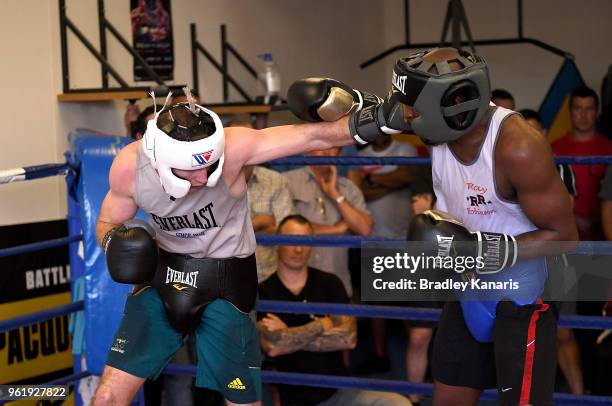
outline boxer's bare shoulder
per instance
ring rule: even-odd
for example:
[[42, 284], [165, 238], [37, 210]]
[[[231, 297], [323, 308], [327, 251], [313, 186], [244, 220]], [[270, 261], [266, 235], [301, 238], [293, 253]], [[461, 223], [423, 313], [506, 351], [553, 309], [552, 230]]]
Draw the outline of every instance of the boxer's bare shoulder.
[[137, 163], [137, 150], [140, 146], [142, 141], [136, 141], [126, 146], [119, 151], [112, 164], [109, 176], [110, 188], [115, 193], [119, 193], [126, 196], [133, 196], [134, 192]]
[[[495, 155], [496, 183], [498, 191], [503, 198], [513, 201], [519, 200], [524, 213], [531, 215], [531, 220], [536, 223], [534, 215], [528, 208], [542, 206], [542, 200], [558, 198], [559, 194], [563, 195], [563, 190], [558, 188], [562, 186], [554, 164], [554, 160], [551, 149], [546, 139], [534, 129], [519, 115], [510, 115], [505, 120], [501, 128], [494, 154]], [[534, 198], [529, 200], [525, 196], [531, 196]]]
[[552, 152], [550, 146], [545, 137], [532, 127], [519, 115], [514, 114], [507, 117], [502, 125], [500, 134], [498, 138], [495, 154], [500, 163], [513, 166], [518, 165], [535, 165], [539, 162], [543, 161], [547, 164], [552, 161]]

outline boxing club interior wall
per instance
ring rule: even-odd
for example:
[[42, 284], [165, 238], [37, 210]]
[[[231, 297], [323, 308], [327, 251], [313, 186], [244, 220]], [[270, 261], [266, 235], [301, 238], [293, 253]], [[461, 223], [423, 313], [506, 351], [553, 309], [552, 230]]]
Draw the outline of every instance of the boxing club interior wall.
[[[607, 16], [612, 15], [612, 1], [596, 0], [578, 3], [571, 0], [523, 0], [523, 36], [540, 40], [574, 55], [579, 69], [587, 85], [599, 92], [602, 80], [612, 62], [612, 56], [609, 51], [609, 42], [612, 38], [612, 25], [606, 22]], [[481, 46], [476, 49], [485, 57], [490, 66], [492, 86], [507, 89], [515, 96], [517, 108], [533, 108], [537, 110], [563, 61], [561, 57], [531, 45], [509, 45]], [[462, 0], [474, 40], [509, 38], [517, 38], [517, 0]], [[413, 43], [439, 41], [442, 32], [447, 0], [410, 1], [410, 38]], [[385, 48], [404, 43], [403, 0], [385, 0]], [[387, 62], [392, 63], [393, 58], [389, 57]]]
[[[305, 2], [300, 0], [172, 0], [175, 62], [175, 84], [192, 84], [189, 36], [189, 22], [197, 23], [198, 39], [214, 56], [219, 57], [219, 24], [227, 24], [229, 41], [256, 67], [258, 53], [272, 52], [279, 66], [285, 91], [291, 81], [304, 76], [333, 76], [354, 85], [383, 94], [387, 91], [390, 70], [397, 53], [363, 70], [358, 65], [387, 48], [404, 42], [403, 0], [342, 0]], [[66, 134], [74, 128], [89, 128], [108, 133], [122, 134], [125, 102], [57, 103], [57, 94], [61, 92], [61, 74], [58, 1], [20, 0], [3, 0], [0, 27], [3, 56], [1, 77], [4, 96], [0, 102], [4, 125], [1, 137], [5, 145], [0, 151], [1, 169], [53, 162], [62, 162], [67, 145]], [[574, 54], [578, 65], [588, 85], [599, 89], [603, 75], [612, 61], [607, 49], [612, 38], [612, 28], [607, 20], [612, 13], [612, 3], [606, 0], [591, 0], [579, 3], [569, 0], [524, 0], [524, 35], [539, 39]], [[478, 49], [491, 64], [493, 86], [506, 88], [514, 93], [519, 107], [538, 107], [561, 63], [561, 58], [529, 45], [484, 46]], [[65, 217], [65, 191], [63, 179], [57, 177], [22, 183], [3, 185], [0, 194], [0, 225], [14, 224], [61, 218]], [[516, 37], [516, 0], [463, 0], [473, 37], [479, 39]], [[410, 1], [410, 33], [412, 42], [434, 42], [440, 39], [447, 1], [443, 0]], [[100, 85], [100, 67], [91, 55], [69, 33], [70, 79], [72, 87], [95, 87]], [[66, 0], [68, 15], [94, 44], [98, 42], [97, 0]], [[200, 90], [205, 102], [218, 102], [222, 99], [219, 74], [201, 57], [200, 66]], [[106, 17], [129, 39], [129, 2], [125, 0], [106, 0]], [[132, 76], [132, 59], [109, 34], [109, 59], [122, 76], [129, 80]], [[251, 95], [255, 90], [255, 82], [232, 60], [230, 71]], [[240, 100], [236, 93], [230, 92], [231, 100]]]
[[[0, 166], [5, 169], [50, 162], [60, 162], [64, 160], [58, 153], [57, 116], [56, 94], [61, 83], [54, 57], [55, 49], [52, 36], [58, 31], [52, 26], [57, 24], [57, 19], [53, 20], [50, 12], [51, 2], [9, 0], [3, 3], [0, 15], [0, 46], [2, 57], [0, 80], [3, 95], [0, 99], [0, 108], [3, 126], [0, 138], [5, 145], [0, 150]], [[60, 206], [65, 200], [65, 196], [61, 199], [59, 188], [62, 178], [54, 177], [30, 183], [23, 182], [3, 185], [0, 191], [0, 224], [5, 225], [60, 218], [66, 212]]]

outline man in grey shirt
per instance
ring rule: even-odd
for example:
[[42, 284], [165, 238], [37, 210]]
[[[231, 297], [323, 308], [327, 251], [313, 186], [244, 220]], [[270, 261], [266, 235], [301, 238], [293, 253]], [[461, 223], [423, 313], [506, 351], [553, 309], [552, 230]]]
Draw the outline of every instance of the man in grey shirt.
[[[293, 200], [294, 210], [308, 219], [313, 225], [315, 235], [334, 235], [351, 233], [363, 236], [369, 235], [372, 229], [373, 221], [367, 209], [363, 195], [357, 186], [346, 177], [338, 176], [336, 166], [315, 165], [284, 172]], [[352, 293], [352, 289], [348, 264], [348, 252], [346, 248], [330, 247], [314, 247], [309, 263], [312, 267], [335, 274], [341, 279], [350, 297]], [[325, 150], [311, 152], [309, 156], [338, 156], [341, 148], [332, 148]]]
[[[283, 176], [279, 173], [261, 166], [247, 166], [244, 171], [247, 187], [249, 212], [254, 231], [265, 233], [276, 233], [276, 228], [279, 222], [287, 216], [293, 213], [292, 202]], [[277, 256], [276, 247], [270, 246], [257, 245], [255, 252], [257, 267], [257, 274], [258, 282], [262, 282], [276, 270], [277, 264]], [[227, 127], [243, 127], [253, 129], [252, 121], [236, 119], [228, 123]]]
[[[276, 228], [279, 222], [294, 212], [292, 202], [285, 179], [280, 173], [260, 166], [252, 166], [245, 169], [245, 174], [247, 178], [249, 210], [255, 232], [276, 233]], [[276, 247], [258, 245], [255, 252], [257, 263], [258, 282], [262, 282], [277, 269], [277, 258]]]

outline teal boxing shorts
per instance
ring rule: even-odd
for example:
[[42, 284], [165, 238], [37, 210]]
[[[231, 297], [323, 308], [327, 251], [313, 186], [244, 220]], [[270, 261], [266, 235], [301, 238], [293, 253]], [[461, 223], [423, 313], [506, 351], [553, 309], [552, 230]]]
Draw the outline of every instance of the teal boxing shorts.
[[[201, 322], [192, 334], [195, 334], [197, 350], [197, 365], [196, 386], [209, 388], [221, 392], [226, 399], [235, 403], [251, 403], [261, 399], [261, 357], [258, 333], [249, 315], [240, 311], [227, 300], [217, 299], [207, 305], [202, 315]], [[124, 314], [107, 357], [106, 364], [135, 376], [148, 379], [156, 379], [168, 362], [183, 344], [183, 336], [169, 325], [162, 301], [156, 290], [150, 287], [145, 287], [131, 293], [127, 298]]]

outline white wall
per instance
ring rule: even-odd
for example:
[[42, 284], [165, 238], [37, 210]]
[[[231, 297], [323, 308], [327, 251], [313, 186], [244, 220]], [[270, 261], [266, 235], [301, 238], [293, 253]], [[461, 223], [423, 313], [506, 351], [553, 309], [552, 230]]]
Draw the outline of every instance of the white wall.
[[[373, 2], [344, 0], [331, 2], [318, 1], [316, 5], [298, 0], [270, 0], [265, 3], [245, 0], [172, 0], [174, 34], [175, 84], [192, 84], [189, 27], [190, 22], [198, 23], [198, 40], [219, 60], [219, 25], [227, 24], [230, 41], [248, 61], [256, 66], [258, 53], [272, 52], [280, 67], [283, 78], [283, 91], [295, 79], [308, 75], [329, 75], [371, 87], [384, 82], [382, 74], [366, 77], [344, 53], [348, 52], [358, 59], [383, 47], [382, 38], [376, 31], [382, 23], [382, 10], [371, 8]], [[122, 117], [126, 102], [58, 103], [56, 97], [62, 91], [58, 4], [56, 0], [3, 0], [0, 19], [3, 62], [0, 68], [0, 79], [7, 97], [2, 98], [2, 113], [6, 124], [2, 136], [7, 147], [0, 150], [0, 169], [44, 163], [64, 161], [63, 152], [68, 148], [66, 134], [76, 128], [88, 128], [119, 135], [123, 132]], [[60, 218], [65, 216], [65, 188], [60, 177], [0, 186], [0, 225], [14, 224]], [[74, 88], [97, 87], [101, 85], [99, 64], [69, 31], [68, 38], [70, 86]], [[66, 0], [67, 15], [94, 45], [99, 41], [96, 0]], [[201, 92], [206, 103], [220, 102], [222, 98], [220, 75], [200, 56]], [[106, 0], [106, 17], [130, 40], [129, 2], [125, 0]], [[132, 84], [132, 60], [124, 49], [108, 34], [108, 53], [110, 62], [125, 79]], [[255, 82], [238, 68], [236, 60], [229, 60], [233, 70], [248, 92], [255, 92]], [[239, 97], [232, 91], [232, 99], [239, 102]]]
[[[57, 76], [54, 64], [52, 38], [51, 34], [53, 25], [51, 7], [53, 2], [30, 0], [4, 0], [0, 17], [0, 53], [2, 57], [0, 76], [2, 95], [0, 99], [0, 115], [3, 125], [0, 134], [3, 146], [0, 150], [0, 168], [4, 169], [60, 161], [57, 151], [56, 117], [57, 105], [55, 100], [57, 91], [54, 85]], [[0, 224], [12, 224], [38, 220], [59, 218], [65, 198], [58, 193], [62, 178], [48, 178], [29, 182], [0, 185]]]
[[[282, 71], [284, 90], [295, 79], [309, 75], [343, 76], [346, 81], [358, 81], [368, 87], [380, 81], [379, 77], [361, 71], [355, 62], [382, 48], [383, 40], [380, 31], [383, 19], [383, 10], [374, 6], [371, 0], [342, 0], [306, 2], [298, 0], [270, 0], [263, 2], [244, 0], [173, 0], [172, 5], [174, 37], [175, 79], [171, 84], [192, 84], [189, 23], [196, 23], [198, 40], [220, 61], [220, 24], [226, 24], [229, 40], [248, 62], [257, 68], [259, 61], [256, 55], [271, 51]], [[70, 81], [72, 88], [100, 86], [100, 69], [96, 61], [73, 36], [69, 33]], [[95, 45], [98, 41], [96, 0], [66, 0], [68, 16]], [[206, 102], [213, 103], [222, 101], [221, 75], [199, 54], [201, 92]], [[132, 84], [132, 60], [124, 49], [108, 33], [107, 38], [109, 60], [122, 77]], [[131, 41], [129, 14], [126, 0], [106, 0], [106, 18]], [[250, 94], [255, 93], [255, 80], [230, 56], [230, 71]], [[239, 93], [231, 91], [231, 101], [241, 101]], [[153, 83], [134, 83], [138, 85], [148, 85]]]
[[[588, 86], [592, 87], [599, 93], [602, 79], [612, 61], [610, 42], [612, 38], [612, 25], [610, 21], [612, 14], [612, 3], [608, 0], [591, 0], [579, 2], [572, 0], [523, 0], [523, 35], [542, 41], [572, 54]], [[476, 50], [485, 57], [490, 66], [492, 86], [508, 89], [515, 97], [518, 108], [538, 108], [562, 63], [562, 58], [532, 45], [517, 45], [480, 46]], [[517, 21], [517, 0], [463, 0], [473, 39], [516, 38], [518, 34]], [[410, 24], [411, 42], [438, 42], [441, 36], [448, 0], [414, 1], [410, 2]], [[385, 48], [404, 43], [403, 0], [385, 0]], [[384, 60], [390, 70], [394, 59], [401, 56], [401, 51]], [[450, 32], [446, 39], [451, 40]]]
[[[219, 25], [226, 23], [230, 41], [250, 63], [257, 65], [257, 54], [271, 51], [280, 66], [284, 91], [293, 80], [306, 76], [332, 76], [343, 80], [354, 86], [384, 94], [388, 88], [391, 66], [398, 53], [362, 71], [358, 65], [386, 48], [404, 42], [402, 0], [172, 0], [175, 62], [175, 84], [192, 84], [189, 32], [189, 22], [196, 22], [199, 40], [215, 57], [220, 58]], [[0, 169], [53, 162], [64, 162], [63, 153], [67, 148], [66, 135], [73, 128], [84, 127], [115, 134], [123, 133], [122, 117], [126, 102], [58, 103], [56, 96], [62, 91], [57, 0], [2, 0], [0, 19], [0, 79], [4, 96], [0, 100], [3, 130], [0, 134], [4, 147], [0, 149]], [[603, 76], [612, 60], [609, 50], [612, 41], [611, 2], [607, 0], [576, 2], [572, 0], [524, 0], [524, 34], [572, 52], [588, 84], [598, 90]], [[493, 86], [506, 88], [514, 93], [519, 107], [538, 107], [561, 63], [560, 58], [527, 44], [479, 48], [491, 65]], [[0, 225], [55, 219], [65, 217], [65, 190], [62, 179], [58, 177], [0, 186]], [[508, 37], [516, 35], [516, 0], [463, 0], [473, 34], [476, 39]], [[411, 5], [411, 41], [416, 42], [435, 42], [439, 40], [447, 2], [443, 0], [412, 0]], [[100, 66], [69, 33], [70, 79], [72, 87], [100, 87]], [[68, 15], [94, 44], [98, 43], [97, 0], [66, 0]], [[200, 90], [206, 103], [219, 102], [222, 98], [220, 75], [200, 56]], [[125, 0], [106, 0], [106, 17], [130, 40], [129, 2]], [[109, 60], [122, 76], [131, 83], [132, 59], [109, 34]], [[250, 93], [255, 92], [255, 83], [238, 65], [237, 61], [230, 59], [231, 71]], [[232, 101], [239, 101], [237, 94], [231, 91]]]

